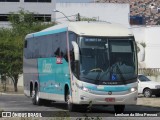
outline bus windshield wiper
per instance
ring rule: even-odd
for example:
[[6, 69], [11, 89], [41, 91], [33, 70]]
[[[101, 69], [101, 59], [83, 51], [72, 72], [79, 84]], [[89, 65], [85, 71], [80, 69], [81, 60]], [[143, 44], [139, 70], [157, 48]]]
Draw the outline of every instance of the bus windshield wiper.
[[[109, 68], [100, 76], [101, 73], [103, 72], [101, 72], [97, 75], [97, 78], [96, 78], [97, 84], [101, 80], [101, 78], [103, 78], [104, 75], [107, 74], [108, 72], [110, 72], [110, 68]], [[99, 76], [98, 76], [99, 75]]]
[[126, 83], [124, 76], [123, 76], [121, 71], [118, 65], [116, 65], [116, 68], [119, 74], [120, 78], [125, 85]]
[[98, 73], [96, 77], [95, 81], [98, 85], [99, 81], [100, 75], [102, 72], [102, 71]]

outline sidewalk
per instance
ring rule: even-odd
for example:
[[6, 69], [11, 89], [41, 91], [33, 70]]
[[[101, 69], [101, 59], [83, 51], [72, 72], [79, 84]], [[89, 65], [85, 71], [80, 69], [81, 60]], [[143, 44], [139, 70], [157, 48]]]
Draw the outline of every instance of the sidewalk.
[[22, 93], [10, 93], [0, 92], [0, 95], [25, 95]]
[[6, 87], [6, 91], [3, 90], [2, 86], [0, 86], [0, 95], [24, 95], [24, 91], [22, 86], [18, 86], [18, 91], [16, 92], [14, 92], [14, 86], [12, 85], [7, 85]]

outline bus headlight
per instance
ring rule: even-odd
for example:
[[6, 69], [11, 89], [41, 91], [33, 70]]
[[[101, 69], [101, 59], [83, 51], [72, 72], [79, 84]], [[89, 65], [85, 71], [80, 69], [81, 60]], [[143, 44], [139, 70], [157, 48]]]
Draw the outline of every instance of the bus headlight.
[[87, 87], [82, 87], [82, 90], [86, 92], [90, 92], [90, 89], [86, 88]]
[[137, 89], [138, 88], [134, 87], [130, 89], [131, 92], [135, 92]]
[[90, 89], [87, 88], [82, 85], [83, 86], [81, 86], [77, 84], [76, 83], [77, 88], [78, 88], [86, 92], [90, 92]]

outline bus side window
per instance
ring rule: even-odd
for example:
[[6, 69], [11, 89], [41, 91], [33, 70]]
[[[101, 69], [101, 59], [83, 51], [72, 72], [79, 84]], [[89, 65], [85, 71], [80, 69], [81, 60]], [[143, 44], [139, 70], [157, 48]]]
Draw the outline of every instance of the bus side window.
[[61, 55], [60, 50], [60, 44], [61, 42], [59, 33], [57, 34], [56, 35], [55, 33], [53, 43], [54, 49], [53, 53], [54, 51], [54, 56], [56, 57], [60, 57], [60, 53]]
[[61, 56], [60, 49], [61, 48], [56, 48], [58, 49], [54, 52], [55, 56], [59, 56], [57, 57]]
[[75, 69], [75, 62], [73, 48], [70, 52], [70, 56], [71, 68], [74, 73], [76, 72]]

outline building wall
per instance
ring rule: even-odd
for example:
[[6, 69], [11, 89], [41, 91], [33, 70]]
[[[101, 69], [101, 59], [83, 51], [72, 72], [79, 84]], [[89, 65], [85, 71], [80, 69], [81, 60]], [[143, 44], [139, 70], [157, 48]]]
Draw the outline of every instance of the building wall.
[[144, 41], [145, 39], [145, 35], [144, 37], [145, 32], [145, 28], [147, 27], [144, 26], [132, 26], [131, 29], [135, 36], [136, 41], [140, 42], [138, 43], [146, 42]]
[[95, 2], [95, 0], [56, 0], [56, 3], [88, 3]]
[[[51, 14], [51, 20], [53, 21], [55, 17], [55, 13], [52, 11], [54, 10], [56, 6], [55, 5], [55, 0], [51, 0], [51, 3], [47, 2], [24, 2], [24, 0], [20, 0], [20, 2], [0, 2], [0, 12], [1, 16], [3, 14], [10, 14], [10, 12], [16, 12], [22, 9], [27, 10], [30, 12], [34, 12], [36, 14]], [[7, 22], [0, 21], [0, 26], [3, 27], [8, 26], [9, 23]]]
[[[75, 16], [73, 16], [79, 13], [80, 13], [80, 16], [91, 18], [96, 18], [98, 20], [111, 22], [118, 23], [122, 24], [128, 27], [129, 27], [129, 4], [121, 4], [105, 3], [107, 4], [99, 3], [56, 3], [56, 8], [57, 10], [62, 12], [67, 16], [71, 16], [73, 17], [67, 17], [71, 19], [71, 20], [75, 20]], [[56, 21], [61, 22], [66, 22], [67, 20], [61, 13], [57, 12], [56, 15]]]
[[148, 27], [142, 26], [137, 26], [135, 27], [136, 26], [132, 27], [132, 30], [135, 36], [136, 41], [140, 43], [144, 42], [146, 44], [145, 51], [145, 59], [144, 64], [145, 62], [145, 68], [160, 68], [160, 57], [159, 53], [160, 49], [160, 36], [159, 32], [160, 30], [160, 26], [146, 26]]
[[147, 45], [145, 49], [146, 49], [146, 53], [147, 53], [145, 58], [146, 58], [147, 67], [150, 68], [160, 68], [160, 26], [155, 26], [151, 27], [147, 27], [145, 31], [145, 37], [146, 45]]

